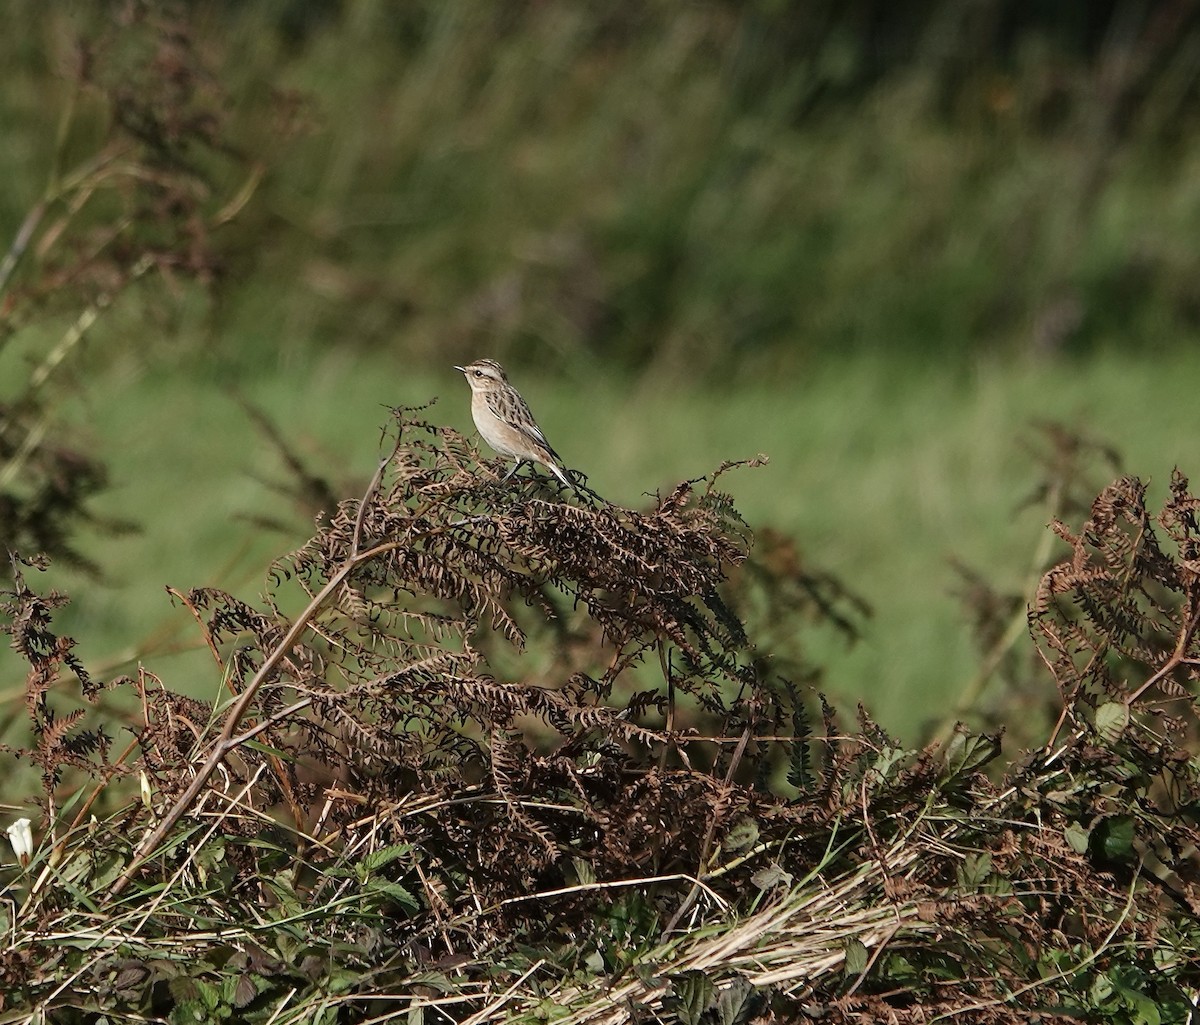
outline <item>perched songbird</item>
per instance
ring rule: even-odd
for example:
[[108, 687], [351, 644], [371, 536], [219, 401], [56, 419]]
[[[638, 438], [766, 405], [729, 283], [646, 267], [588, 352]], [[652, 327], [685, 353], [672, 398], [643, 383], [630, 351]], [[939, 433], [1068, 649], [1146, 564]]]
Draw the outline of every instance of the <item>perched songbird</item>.
[[544, 466], [563, 483], [574, 489], [574, 485], [562, 468], [562, 460], [549, 444], [522, 397], [508, 381], [504, 369], [494, 360], [482, 359], [465, 366], [454, 366], [466, 376], [472, 391], [472, 416], [479, 433], [491, 448], [504, 457], [515, 459], [517, 463], [504, 480], [511, 478], [524, 462], [535, 462]]

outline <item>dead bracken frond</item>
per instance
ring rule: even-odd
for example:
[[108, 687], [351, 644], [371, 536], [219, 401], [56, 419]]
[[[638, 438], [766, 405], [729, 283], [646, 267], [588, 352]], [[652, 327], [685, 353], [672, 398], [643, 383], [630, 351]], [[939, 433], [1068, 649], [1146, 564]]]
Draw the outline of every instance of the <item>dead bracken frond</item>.
[[[238, 738], [241, 730], [279, 754], [260, 783], [260, 802], [309, 808], [319, 781], [336, 780], [375, 803], [395, 799], [396, 789], [434, 791], [489, 779], [515, 831], [529, 842], [497, 860], [514, 881], [525, 881], [565, 851], [520, 799], [536, 779], [539, 793], [561, 790], [560, 801], [595, 827], [602, 817], [595, 805], [620, 774], [644, 762], [648, 751], [672, 752], [664, 766], [688, 764], [690, 745], [714, 774], [734, 770], [733, 751], [673, 727], [679, 702], [687, 701], [726, 735], [772, 733], [782, 711], [794, 713], [795, 690], [761, 674], [739, 621], [719, 593], [731, 567], [745, 560], [748, 533], [712, 479], [683, 483], [646, 512], [621, 509], [589, 497], [568, 502], [538, 482], [503, 486], [460, 435], [396, 411], [394, 446], [363, 501], [342, 503], [318, 535], [271, 570], [278, 587], [263, 610], [210, 588], [186, 596], [223, 663], [235, 701], [218, 738], [190, 751], [161, 740], [170, 718], [147, 723], [139, 740], [150, 771], [158, 780], [190, 780], [139, 853], [149, 858], [221, 766], [234, 786], [262, 761]], [[541, 669], [556, 685], [497, 678], [497, 669], [514, 660], [532, 632], [557, 634], [557, 666]], [[359, 814], [357, 803], [341, 802], [324, 809], [326, 826], [351, 821]], [[688, 817], [707, 822], [713, 803], [705, 798], [688, 811]], [[647, 688], [647, 675], [666, 665], [669, 678]], [[756, 761], [757, 749], [737, 754], [743, 773]], [[291, 620], [279, 608], [298, 601], [305, 610]], [[206, 752], [198, 773], [191, 773], [198, 751]]]
[[[1068, 715], [1109, 708], [1097, 728], [1103, 735], [1132, 711], [1146, 708], [1172, 733], [1194, 714], [1196, 666], [1200, 664], [1200, 539], [1197, 535], [1196, 500], [1189, 492], [1187, 479], [1176, 470], [1171, 482], [1171, 497], [1157, 519], [1146, 509], [1146, 486], [1134, 477], [1123, 477], [1106, 488], [1094, 502], [1090, 517], [1078, 534], [1056, 521], [1054, 531], [1072, 547], [1072, 558], [1052, 569], [1043, 579], [1030, 615], [1044, 658], [1067, 701]], [[1159, 538], [1156, 523], [1171, 544], [1167, 548]], [[1165, 704], [1173, 705], [1177, 715], [1167, 716]]]
[[[134, 689], [141, 712], [134, 743], [118, 756], [79, 712], [53, 713], [49, 699], [77, 686], [86, 698], [98, 689], [50, 625], [54, 604], [28, 588], [19, 564], [4, 605], [6, 628], [31, 667], [26, 690], [35, 740], [27, 754], [43, 770], [45, 837], [27, 870], [0, 876], [12, 894], [0, 964], [0, 1009], [27, 1007], [71, 1021], [93, 1011], [175, 1020], [406, 1022], [429, 1011], [449, 1021], [734, 1022], [793, 1020], [799, 1012], [829, 1022], [1148, 1020], [1184, 1020], [1199, 980], [1194, 857], [1200, 787], [1187, 744], [1194, 726], [1195, 503], [1180, 477], [1158, 522], [1171, 544], [1160, 544], [1139, 484], [1123, 479], [1104, 491], [1079, 535], [1059, 526], [1074, 556], [1046, 575], [1030, 622], [1064, 697], [1066, 736], [1018, 761], [999, 782], [981, 771], [1000, 754], [1000, 739], [955, 729], [945, 744], [907, 751], [862, 709], [852, 730], [822, 698], [815, 729], [796, 682], [781, 677], [742, 624], [821, 618], [849, 632], [862, 607], [775, 536], [752, 561], [749, 534], [714, 476], [684, 483], [639, 512], [534, 477], [505, 484], [466, 439], [410, 410], [395, 410], [385, 457], [364, 496], [327, 512], [315, 537], [271, 568], [269, 592], [254, 604], [209, 587], [175, 594], [199, 623], [228, 694], [216, 709], [176, 694], [150, 673], [109, 685]], [[135, 798], [112, 783], [123, 775], [140, 781]]]

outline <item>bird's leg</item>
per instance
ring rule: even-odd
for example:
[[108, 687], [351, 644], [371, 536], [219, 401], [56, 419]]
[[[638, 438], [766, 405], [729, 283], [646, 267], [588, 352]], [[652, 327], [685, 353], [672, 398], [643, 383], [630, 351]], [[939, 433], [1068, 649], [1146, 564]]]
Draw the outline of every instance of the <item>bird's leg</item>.
[[517, 459], [513, 467], [505, 477], [501, 480], [501, 484], [505, 483], [515, 475], [525, 461], [525, 460]]

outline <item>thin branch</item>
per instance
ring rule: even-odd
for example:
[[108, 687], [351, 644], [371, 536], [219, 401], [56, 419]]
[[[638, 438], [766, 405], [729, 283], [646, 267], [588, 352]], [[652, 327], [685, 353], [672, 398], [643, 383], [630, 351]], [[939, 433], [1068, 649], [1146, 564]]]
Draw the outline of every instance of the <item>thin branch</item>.
[[[218, 767], [243, 739], [233, 736], [259, 689], [309, 627], [312, 619], [357, 567], [401, 543], [395, 542], [389, 545], [381, 545], [363, 554], [353, 553], [307, 606], [267, 657], [238, 699], [226, 714], [224, 726], [211, 752], [187, 788], [138, 847], [129, 863], [111, 886], [108, 896], [113, 900], [124, 890], [143, 863], [150, 857], [192, 805]], [[364, 507], [374, 493], [381, 479], [384, 460], [360, 502]], [[353, 543], [356, 549], [363, 515], [361, 509]]]

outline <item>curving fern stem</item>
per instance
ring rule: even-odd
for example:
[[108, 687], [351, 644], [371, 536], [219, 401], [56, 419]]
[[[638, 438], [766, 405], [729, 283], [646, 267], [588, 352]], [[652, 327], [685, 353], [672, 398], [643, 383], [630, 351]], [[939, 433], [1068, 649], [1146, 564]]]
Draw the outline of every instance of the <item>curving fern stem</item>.
[[231, 751], [268, 728], [311, 704], [311, 699], [306, 699], [269, 718], [258, 727], [237, 738], [234, 733], [246, 714], [261, 685], [307, 628], [310, 619], [343, 581], [353, 568], [353, 563], [348, 563], [343, 574], [336, 576], [299, 617], [277, 647], [268, 655], [262, 667], [227, 713], [224, 727], [206, 760], [197, 771], [190, 785], [165, 813], [154, 828], [140, 843], [127, 867], [114, 882], [109, 891], [109, 897], [114, 898], [122, 892], [145, 860], [153, 854], [178, 822], [189, 810], [214, 773]]
[[265, 658], [260, 668], [227, 712], [224, 725], [206, 760], [197, 771], [190, 785], [163, 815], [158, 823], [140, 843], [128, 865], [111, 886], [108, 897], [115, 898], [123, 891], [138, 869], [157, 849], [182, 817], [188, 812], [214, 773], [231, 752], [267, 730], [280, 724], [311, 705], [313, 698], [305, 698], [273, 714], [260, 724], [240, 735], [234, 734], [246, 716], [260, 688], [310, 626], [313, 618], [342, 585], [360, 563], [368, 561], [405, 542], [394, 542], [378, 545], [364, 553], [359, 551], [363, 513], [379, 485], [383, 472], [402, 443], [398, 440], [392, 454], [380, 462], [359, 504], [360, 510], [352, 537], [350, 557], [296, 619], [287, 632]]

